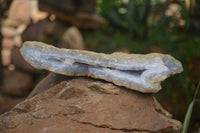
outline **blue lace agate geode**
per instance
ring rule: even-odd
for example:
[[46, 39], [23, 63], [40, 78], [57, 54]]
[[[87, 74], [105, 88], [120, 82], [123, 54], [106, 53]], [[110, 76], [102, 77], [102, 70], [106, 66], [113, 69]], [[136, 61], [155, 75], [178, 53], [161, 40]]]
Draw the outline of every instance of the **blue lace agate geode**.
[[57, 73], [69, 76], [88, 76], [93, 78], [102, 79], [113, 83], [117, 85], [126, 87], [130, 89], [135, 90], [142, 92], [149, 93], [154, 93], [160, 90], [161, 88], [160, 82], [168, 77], [173, 74], [179, 73], [183, 70], [182, 66], [180, 62], [169, 55], [162, 54], [156, 53], [152, 53], [144, 55], [138, 54], [129, 54], [117, 52], [110, 54], [97, 53], [89, 51], [58, 48], [41, 42], [28, 41], [24, 43], [21, 49], [21, 53], [26, 61], [28, 62], [33, 66], [38, 69], [45, 69]]

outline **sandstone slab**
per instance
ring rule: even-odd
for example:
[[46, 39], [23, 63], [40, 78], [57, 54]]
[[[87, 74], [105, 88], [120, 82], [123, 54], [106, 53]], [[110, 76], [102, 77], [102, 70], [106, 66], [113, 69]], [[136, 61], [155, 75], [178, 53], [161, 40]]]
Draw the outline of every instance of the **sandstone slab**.
[[131, 90], [128, 90], [122, 87], [119, 87], [107, 82], [81, 77], [68, 78], [55, 85], [46, 91], [24, 101], [17, 105], [10, 111], [0, 116], [0, 132], [8, 133], [16, 133], [27, 132], [31, 133], [40, 132], [44, 132], [53, 133], [57, 132], [62, 133], [69, 133], [73, 132], [80, 133], [92, 133], [96, 132], [103, 133], [107, 132], [110, 133], [137, 133], [141, 132], [145, 133], [152, 132], [180, 132], [182, 127], [180, 122], [169, 117], [170, 116], [157, 102], [151, 94], [145, 94]]
[[[0, 114], [2, 114], [10, 110], [11, 109], [17, 104], [21, 102], [26, 98], [24, 97], [14, 97], [3, 94], [0, 93]], [[0, 131], [1, 133], [1, 129]]]

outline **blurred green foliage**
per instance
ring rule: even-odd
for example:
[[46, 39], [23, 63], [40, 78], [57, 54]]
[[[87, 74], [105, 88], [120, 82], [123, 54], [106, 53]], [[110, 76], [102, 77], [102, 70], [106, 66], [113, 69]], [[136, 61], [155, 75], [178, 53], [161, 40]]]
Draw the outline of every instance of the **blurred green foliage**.
[[[149, 0], [150, 5], [146, 0], [117, 0], [113, 1], [99, 0], [97, 10], [108, 20], [108, 27], [105, 29], [94, 31], [84, 31], [83, 35], [87, 49], [99, 52], [110, 53], [116, 51], [135, 53], [141, 53], [158, 52], [172, 55], [174, 57], [182, 62], [184, 68], [184, 72], [173, 76], [166, 80], [162, 83], [163, 89], [155, 95], [165, 108], [174, 115], [175, 118], [183, 122], [187, 109], [193, 97], [194, 91], [200, 77], [200, 27], [200, 2], [197, 0], [187, 8], [187, 6], [184, 0], [171, 1], [163, 0]], [[195, 106], [193, 112], [189, 132], [197, 131], [200, 126], [200, 118], [199, 101]], [[176, 11], [170, 15], [166, 14], [172, 10], [170, 7], [175, 5]], [[184, 22], [181, 24], [177, 22]], [[147, 11], [149, 13], [143, 13]], [[149, 4], [150, 7], [146, 6]]]
[[150, 0], [131, 0], [127, 1], [121, 0], [112, 1], [102, 0], [98, 2], [100, 3], [100, 4], [101, 14], [111, 21], [112, 23], [122, 29], [127, 30], [128, 30], [131, 35], [131, 36], [139, 38], [146, 38], [147, 36], [148, 30], [147, 23], [147, 19], [150, 9]]

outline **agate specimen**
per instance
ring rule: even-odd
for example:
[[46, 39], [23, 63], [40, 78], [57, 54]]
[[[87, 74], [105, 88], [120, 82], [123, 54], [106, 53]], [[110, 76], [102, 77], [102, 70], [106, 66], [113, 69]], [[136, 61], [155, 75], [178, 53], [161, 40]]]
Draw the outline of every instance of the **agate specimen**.
[[161, 88], [160, 82], [168, 77], [173, 74], [180, 73], [183, 69], [181, 63], [170, 55], [161, 54], [157, 53], [152, 53], [144, 55], [138, 54], [129, 54], [117, 52], [110, 54], [97, 53], [89, 51], [58, 48], [41, 42], [28, 41], [24, 43], [21, 49], [21, 53], [26, 61], [30, 63], [34, 67], [38, 69], [45, 69], [57, 73], [69, 76], [86, 76], [94, 78], [101, 79], [111, 82], [117, 85], [122, 86], [134, 90], [147, 93], [154, 93], [160, 90]]

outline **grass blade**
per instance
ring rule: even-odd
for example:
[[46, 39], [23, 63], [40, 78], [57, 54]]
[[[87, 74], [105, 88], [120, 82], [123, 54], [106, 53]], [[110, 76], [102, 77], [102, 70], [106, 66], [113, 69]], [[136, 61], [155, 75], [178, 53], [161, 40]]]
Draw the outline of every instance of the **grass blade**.
[[193, 110], [194, 105], [198, 92], [200, 84], [200, 82], [199, 82], [197, 87], [195, 93], [194, 97], [191, 103], [190, 104], [188, 109], [184, 120], [182, 133], [187, 133], [190, 121]]

